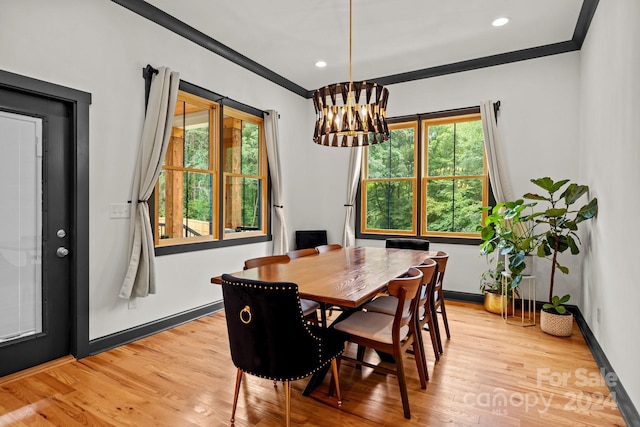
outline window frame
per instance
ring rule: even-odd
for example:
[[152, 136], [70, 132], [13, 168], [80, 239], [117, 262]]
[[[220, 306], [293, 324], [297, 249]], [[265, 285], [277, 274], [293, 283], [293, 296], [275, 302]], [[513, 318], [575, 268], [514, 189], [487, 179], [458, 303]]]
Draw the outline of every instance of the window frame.
[[[376, 230], [366, 231], [365, 223], [366, 219], [364, 212], [366, 205], [364, 200], [365, 194], [363, 187], [368, 171], [368, 147], [363, 152], [363, 166], [361, 172], [356, 199], [356, 239], [382, 240], [393, 237], [408, 237], [425, 238], [436, 243], [476, 245], [481, 242], [480, 235], [465, 233], [425, 232], [426, 220], [426, 214], [424, 208], [426, 201], [426, 192], [424, 168], [426, 167], [427, 153], [428, 148], [425, 143], [426, 135], [426, 123], [442, 122], [449, 123], [456, 121], [466, 121], [463, 117], [476, 114], [480, 120], [480, 108], [478, 106], [448, 110], [431, 113], [388, 118], [389, 127], [410, 123], [415, 123], [418, 129], [417, 142], [418, 155], [415, 159], [414, 171], [417, 177], [417, 187], [414, 191], [414, 202], [419, 208], [413, 220], [417, 222], [418, 226], [415, 233]], [[483, 206], [495, 205], [495, 200], [491, 188], [485, 152], [483, 162], [483, 170], [485, 177], [483, 184]], [[457, 180], [465, 176], [456, 176]], [[487, 215], [483, 212], [482, 217]]]
[[[215, 196], [212, 200], [212, 210], [216, 217], [216, 221], [212, 226], [213, 236], [203, 236], [199, 238], [181, 238], [185, 241], [159, 246], [153, 245], [157, 256], [211, 249], [224, 247], [266, 242], [272, 240], [271, 227], [271, 182], [268, 167], [268, 163], [264, 133], [263, 111], [231, 99], [219, 94], [190, 83], [180, 80], [179, 91], [214, 104], [218, 106], [215, 119], [216, 126], [212, 125], [210, 132], [210, 138], [216, 138], [216, 144], [210, 147], [210, 162], [215, 161], [214, 167], [217, 175], [212, 186], [212, 192]], [[224, 236], [224, 207], [223, 164], [224, 148], [221, 142], [223, 138], [223, 122], [224, 116], [229, 109], [263, 122], [259, 125], [261, 138], [260, 144], [265, 156], [261, 156], [264, 163], [264, 183], [262, 193], [264, 208], [262, 214], [264, 227], [264, 231], [237, 233], [242, 235], [231, 238]], [[154, 244], [157, 239], [157, 191], [155, 190], [149, 202], [154, 238]]]
[[[366, 211], [367, 198], [364, 190], [368, 182], [391, 182], [410, 181], [413, 187], [412, 226], [412, 230], [394, 230], [394, 235], [401, 236], [415, 236], [418, 232], [418, 201], [417, 192], [419, 187], [416, 166], [418, 165], [419, 147], [419, 123], [410, 121], [388, 123], [388, 127], [390, 131], [401, 129], [414, 128], [414, 168], [412, 177], [388, 178], [368, 178], [369, 174], [368, 162], [363, 162], [363, 169], [359, 186], [363, 189], [362, 197], [359, 203], [364, 206]], [[367, 224], [366, 217], [363, 217], [360, 225], [360, 229], [363, 233], [372, 234], [387, 234], [386, 230], [371, 228], [367, 228]], [[368, 156], [368, 146], [365, 151]]]
[[261, 219], [261, 223], [265, 225], [265, 231], [259, 230], [256, 231], [246, 230], [240, 233], [225, 233], [224, 226], [226, 211], [226, 198], [224, 192], [228, 177], [237, 177], [259, 179], [265, 184], [261, 186], [261, 196], [262, 200], [268, 200], [267, 194], [269, 187], [268, 182], [269, 180], [267, 152], [264, 128], [264, 119], [229, 106], [223, 113], [221, 117], [227, 116], [258, 125], [259, 133], [259, 150], [258, 175], [250, 175], [241, 173], [225, 172], [224, 167], [224, 148], [221, 143], [220, 157], [221, 157], [219, 164], [221, 176], [220, 181], [222, 195], [219, 200], [223, 206], [218, 210], [222, 217], [219, 222], [224, 225], [221, 234], [221, 240], [242, 239], [257, 236], [261, 236], [266, 233], [267, 215], [270, 205], [265, 204], [260, 213]]

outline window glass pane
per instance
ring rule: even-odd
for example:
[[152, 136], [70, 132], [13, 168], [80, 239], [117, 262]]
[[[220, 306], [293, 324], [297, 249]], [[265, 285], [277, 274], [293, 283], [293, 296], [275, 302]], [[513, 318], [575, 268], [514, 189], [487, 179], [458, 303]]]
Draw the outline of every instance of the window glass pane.
[[455, 167], [454, 156], [454, 124], [441, 124], [439, 125], [429, 125], [427, 129], [428, 135], [428, 176], [451, 176], [455, 174], [454, 167]]
[[209, 155], [210, 134], [209, 109], [184, 102], [185, 101], [177, 101], [171, 138], [165, 159], [165, 165], [198, 169], [209, 169], [210, 160]]
[[453, 232], [476, 233], [476, 225], [481, 223], [481, 214], [479, 210], [482, 205], [482, 179], [445, 179], [443, 180], [428, 180], [426, 190], [427, 197], [426, 204], [427, 208], [426, 227], [428, 231], [437, 232]]
[[259, 175], [260, 153], [259, 125], [241, 120], [230, 116], [225, 116], [224, 121], [224, 131], [223, 135], [224, 153], [224, 172], [247, 175]]
[[414, 154], [415, 128], [390, 129], [390, 139], [384, 143], [372, 145], [368, 147], [368, 178], [381, 178], [414, 177], [414, 162], [415, 164]]
[[256, 124], [248, 122], [243, 122], [242, 139], [242, 164], [241, 173], [245, 175], [259, 175], [259, 126]]
[[453, 175], [482, 175], [484, 170], [483, 166], [484, 150], [483, 140], [484, 139], [481, 121], [469, 121], [456, 124], [456, 140], [455, 153], [456, 173]]
[[412, 181], [402, 181], [374, 182], [368, 182], [366, 186], [366, 201], [367, 205], [366, 220], [366, 228], [372, 229], [412, 231], [413, 227], [413, 186]]
[[481, 223], [482, 213], [479, 211], [482, 206], [482, 179], [459, 179], [455, 181], [454, 192], [454, 207], [455, 205], [453, 228], [451, 231], [462, 233], [477, 233], [476, 226]]
[[158, 217], [158, 234], [161, 239], [187, 237], [207, 236], [213, 234], [212, 211], [212, 174], [165, 170], [160, 174], [158, 186], [159, 196]]
[[257, 179], [233, 176], [227, 176], [225, 182], [225, 233], [233, 233], [245, 231], [254, 231], [262, 229], [261, 218], [262, 180]]

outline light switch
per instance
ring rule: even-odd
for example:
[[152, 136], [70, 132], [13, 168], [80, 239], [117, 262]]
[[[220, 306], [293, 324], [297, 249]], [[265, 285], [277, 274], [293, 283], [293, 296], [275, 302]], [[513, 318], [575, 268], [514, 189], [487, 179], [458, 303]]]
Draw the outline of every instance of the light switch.
[[130, 218], [130, 207], [128, 203], [112, 203], [110, 206], [110, 218]]

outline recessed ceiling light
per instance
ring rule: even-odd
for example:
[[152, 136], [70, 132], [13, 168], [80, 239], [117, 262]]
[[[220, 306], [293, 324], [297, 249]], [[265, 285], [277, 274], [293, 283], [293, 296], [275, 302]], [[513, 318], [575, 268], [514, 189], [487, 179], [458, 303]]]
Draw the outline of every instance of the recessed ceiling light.
[[326, 62], [321, 60], [321, 61], [316, 62], [315, 65], [315, 66], [319, 68], [323, 68], [327, 66], [327, 64]]
[[496, 18], [492, 23], [493, 26], [495, 27], [499, 27], [505, 25], [509, 22], [509, 18], [505, 17], [498, 17], [500, 18]]

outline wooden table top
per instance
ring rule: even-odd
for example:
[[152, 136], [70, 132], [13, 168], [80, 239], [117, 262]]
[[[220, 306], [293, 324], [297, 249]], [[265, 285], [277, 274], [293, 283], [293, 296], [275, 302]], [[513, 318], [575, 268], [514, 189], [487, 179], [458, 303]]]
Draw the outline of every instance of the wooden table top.
[[[272, 282], [288, 282], [297, 283], [301, 297], [330, 305], [334, 305], [351, 308], [357, 308], [372, 298], [385, 287], [388, 281], [405, 273], [409, 267], [421, 264], [425, 259], [436, 255], [437, 251], [428, 251], [366, 247], [350, 247], [295, 259], [285, 263], [271, 264], [234, 273], [230, 273], [235, 277]], [[220, 276], [211, 279], [212, 283], [221, 284]]]

